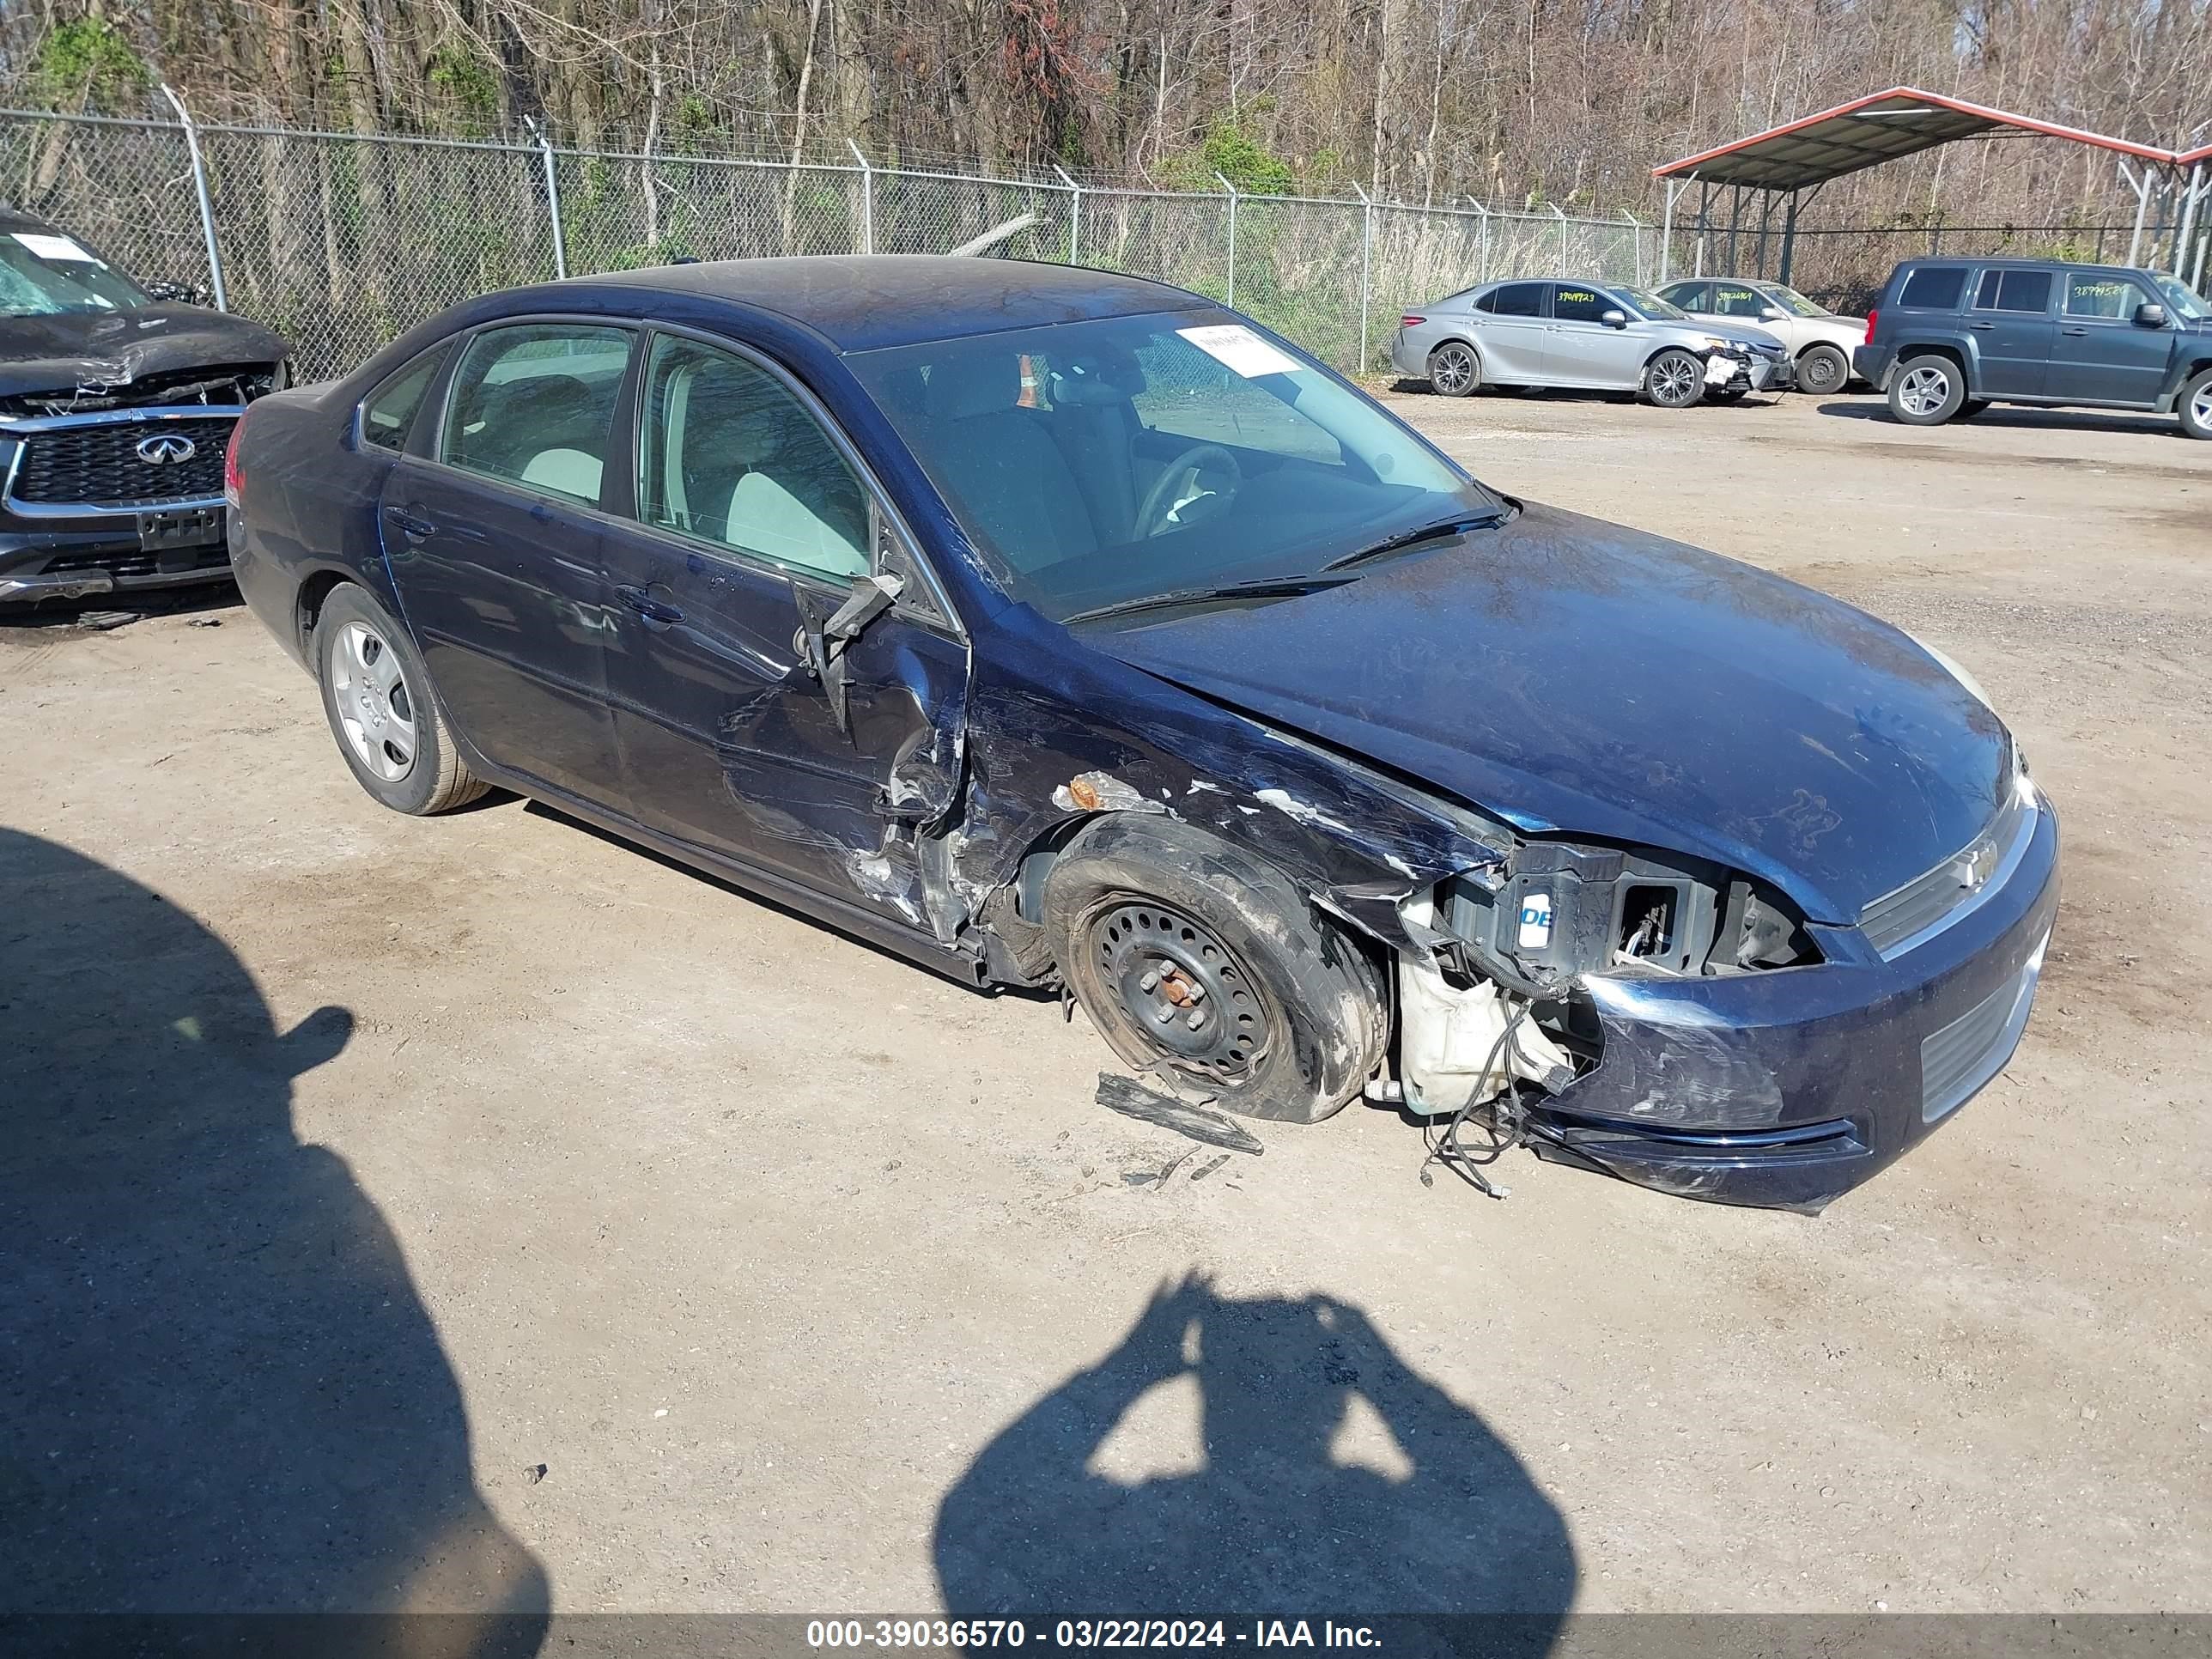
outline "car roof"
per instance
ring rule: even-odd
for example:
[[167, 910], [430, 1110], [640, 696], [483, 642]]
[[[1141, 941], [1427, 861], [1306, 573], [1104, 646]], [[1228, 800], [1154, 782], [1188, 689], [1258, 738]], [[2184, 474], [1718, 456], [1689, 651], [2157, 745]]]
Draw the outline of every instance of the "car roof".
[[781, 315], [823, 336], [840, 351], [851, 352], [1102, 318], [1212, 308], [1217, 302], [1158, 282], [1082, 268], [987, 257], [880, 255], [758, 258], [670, 265], [578, 278], [580, 283], [720, 299]]
[[2094, 262], [2046, 258], [1971, 255], [1951, 256], [1919, 256], [1900, 262], [1901, 265], [1917, 267], [1924, 265], [1972, 266], [1985, 269], [2019, 269], [2045, 270], [2076, 270], [2146, 274], [2136, 268]]

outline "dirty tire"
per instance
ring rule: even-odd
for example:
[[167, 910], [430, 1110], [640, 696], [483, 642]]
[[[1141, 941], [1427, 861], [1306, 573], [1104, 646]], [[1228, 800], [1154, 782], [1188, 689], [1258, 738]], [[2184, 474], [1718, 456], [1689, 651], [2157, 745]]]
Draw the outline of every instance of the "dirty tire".
[[1918, 426], [1937, 426], [1956, 416], [1966, 400], [1965, 374], [1956, 362], [1946, 356], [1925, 354], [1905, 360], [1897, 369], [1887, 398], [1892, 416], [1903, 423]]
[[469, 770], [438, 708], [427, 671], [404, 629], [359, 585], [346, 583], [332, 590], [321, 607], [313, 638], [313, 656], [327, 719], [343, 757], [365, 791], [387, 807], [412, 816], [447, 811], [477, 799], [489, 787]]
[[[1251, 1117], [1310, 1123], [1328, 1116], [1358, 1092], [1381, 1058], [1388, 1035], [1381, 969], [1343, 935], [1321, 921], [1285, 877], [1266, 862], [1203, 831], [1155, 814], [1117, 813], [1096, 819], [1057, 859], [1043, 887], [1042, 922], [1067, 986], [1122, 1060], [1210, 1091], [1219, 1109]], [[1200, 1027], [1190, 1028], [1184, 1009], [1206, 1012]], [[1194, 984], [1203, 992], [1195, 1002], [1181, 1002]], [[1139, 989], [1147, 972], [1157, 985]]]
[[1657, 354], [1644, 368], [1640, 391], [1645, 401], [1661, 408], [1684, 409], [1695, 405], [1705, 393], [1705, 365], [1690, 351], [1670, 348]]
[[1432, 388], [1438, 393], [1448, 397], [1466, 397], [1480, 387], [1481, 381], [1480, 361], [1472, 347], [1461, 341], [1447, 341], [1432, 350], [1427, 360], [1428, 380]]
[[1814, 395], [1828, 395], [1842, 391], [1850, 378], [1850, 364], [1844, 352], [1832, 343], [1811, 345], [1799, 356], [1796, 364], [1796, 385], [1801, 391]]
[[2182, 430], [2187, 436], [2200, 440], [2212, 440], [2212, 368], [2207, 368], [2191, 377], [2183, 386], [2177, 398], [2177, 409]]

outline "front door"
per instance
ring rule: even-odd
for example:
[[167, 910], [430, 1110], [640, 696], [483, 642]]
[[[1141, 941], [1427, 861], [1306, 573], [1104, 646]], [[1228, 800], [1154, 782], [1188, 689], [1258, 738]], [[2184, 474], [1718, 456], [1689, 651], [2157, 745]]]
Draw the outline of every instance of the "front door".
[[535, 323], [486, 329], [469, 339], [440, 415], [386, 478], [380, 505], [383, 542], [400, 602], [450, 720], [492, 763], [589, 799], [619, 805], [619, 783], [602, 660], [608, 622], [601, 571], [600, 487], [633, 331], [598, 324]]
[[[968, 675], [967, 647], [937, 609], [917, 562], [824, 412], [764, 358], [678, 334], [654, 334], [640, 383], [635, 523], [609, 531], [605, 565], [616, 606], [606, 662], [626, 787], [634, 813], [647, 827], [919, 927], [937, 923], [923, 870], [941, 849], [930, 833], [954, 805]], [[822, 674], [803, 633], [852, 597], [855, 580], [889, 571], [904, 582], [900, 601], [869, 621]]]
[[2057, 326], [2050, 316], [2055, 284], [2052, 272], [2039, 270], [1996, 268], [1983, 272], [1967, 324], [1979, 358], [1981, 392], [1992, 398], [2040, 396], [2045, 393]]
[[1547, 338], [1547, 378], [1559, 385], [1620, 389], [1637, 386], [1648, 343], [1640, 335], [1638, 321], [1630, 319], [1624, 328], [1611, 326], [1600, 320], [1607, 311], [1629, 317], [1624, 307], [1601, 289], [1571, 283], [1552, 284], [1552, 319]]
[[2108, 270], [2069, 271], [2047, 382], [2048, 396], [2070, 401], [2153, 405], [2162, 388], [2170, 360], [2171, 330], [2165, 327], [2144, 327], [2134, 320], [2138, 306], [2159, 302], [2159, 298], [2130, 276]]

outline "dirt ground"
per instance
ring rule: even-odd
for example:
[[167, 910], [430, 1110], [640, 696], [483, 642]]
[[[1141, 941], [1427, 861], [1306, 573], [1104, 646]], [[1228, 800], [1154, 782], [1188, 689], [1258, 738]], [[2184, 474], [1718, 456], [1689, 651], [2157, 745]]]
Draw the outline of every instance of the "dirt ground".
[[2212, 453], [2158, 422], [2005, 412], [1931, 432], [1888, 423], [1869, 398], [1662, 412], [1587, 398], [1401, 397], [1394, 405], [1499, 488], [1701, 543], [1871, 607], [1968, 664], [2014, 726], [2063, 818], [2065, 900], [2038, 1012], [2006, 1075], [1908, 1158], [1816, 1219], [1693, 1205], [1512, 1157], [1506, 1202], [1417, 1179], [1421, 1138], [1394, 1113], [1361, 1107], [1229, 1160], [1093, 1104], [1104, 1046], [1048, 1001], [979, 995], [518, 802], [418, 822], [374, 806], [339, 763], [313, 686], [240, 608], [155, 617], [115, 632], [0, 627], [0, 1238], [19, 1259], [0, 1284], [0, 1550], [14, 1565], [0, 1606], [540, 1605], [563, 1610], [976, 1610], [1023, 1599], [1096, 1604], [1126, 1584], [1170, 1604], [1584, 1610], [2212, 1610]]

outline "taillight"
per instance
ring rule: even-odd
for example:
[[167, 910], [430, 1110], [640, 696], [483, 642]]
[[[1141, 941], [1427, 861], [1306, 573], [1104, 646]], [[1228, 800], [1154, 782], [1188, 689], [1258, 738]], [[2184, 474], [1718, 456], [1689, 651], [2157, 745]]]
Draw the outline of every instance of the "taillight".
[[1421, 315], [1402, 315], [1401, 319], [1401, 326], [1412, 326], [1423, 324], [1426, 319]]
[[1878, 312], [1875, 308], [1869, 308], [1867, 318], [1865, 338], [1863, 343], [1869, 344], [1873, 343]]
[[240, 507], [243, 477], [240, 462], [240, 444], [246, 417], [242, 414], [233, 428], [226, 446], [223, 469], [223, 495], [230, 508]]

